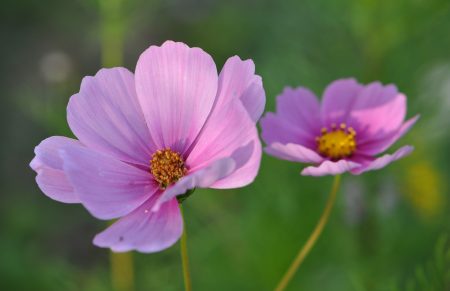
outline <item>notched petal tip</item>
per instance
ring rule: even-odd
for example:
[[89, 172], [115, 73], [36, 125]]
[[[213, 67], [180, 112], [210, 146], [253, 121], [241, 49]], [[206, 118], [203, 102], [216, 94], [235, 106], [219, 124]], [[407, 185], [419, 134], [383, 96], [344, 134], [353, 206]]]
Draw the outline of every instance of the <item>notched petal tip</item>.
[[320, 165], [307, 167], [302, 170], [301, 175], [306, 176], [318, 176], [335, 175], [342, 174], [356, 168], [360, 166], [360, 164], [345, 160], [340, 160], [336, 162], [330, 161], [328, 160], [321, 163]]
[[151, 46], [141, 54], [137, 62], [135, 73], [135, 84], [138, 100], [143, 112], [148, 129], [158, 149], [168, 147], [181, 153], [187, 151], [195, 140], [206, 121], [213, 107], [217, 92], [218, 82], [217, 68], [211, 56], [200, 48], [190, 48], [186, 44], [169, 41], [160, 46]]
[[359, 88], [363, 86], [362, 84], [358, 82], [358, 80], [354, 77], [349, 77], [345, 78], [342, 78], [334, 80], [326, 86], [325, 91], [336, 88], [336, 86], [340, 87], [341, 86], [345, 87], [349, 86], [351, 87], [355, 87], [355, 86]]
[[147, 48], [141, 55], [141, 56], [145, 54], [147, 51], [152, 50], [162, 49], [166, 50], [175, 49], [180, 49], [193, 50], [198, 51], [207, 55], [212, 58], [207, 52], [202, 49], [203, 48], [192, 46], [194, 47], [192, 47], [187, 44], [183, 42], [171, 40], [165, 40], [160, 46], [156, 45], [152, 45]]
[[174, 199], [162, 205], [160, 211], [156, 212], [149, 211], [156, 199], [151, 198], [139, 208], [126, 216], [121, 218], [105, 230], [94, 237], [93, 242], [97, 247], [109, 248], [115, 252], [122, 252], [134, 250], [144, 253], [151, 253], [160, 251], [170, 247], [177, 242], [181, 235], [183, 230], [183, 224], [178, 202]]
[[31, 161], [29, 164], [29, 167], [36, 172], [38, 172], [39, 168], [40, 167], [42, 163], [39, 160], [37, 156], [35, 156]]
[[408, 145], [402, 147], [392, 154], [386, 154], [376, 159], [371, 162], [361, 166], [352, 170], [352, 174], [358, 175], [368, 171], [381, 169], [393, 162], [407, 156], [413, 152], [414, 148], [415, 147]]
[[234, 56], [227, 59], [219, 75], [219, 84], [216, 107], [220, 107], [235, 99], [240, 99], [251, 119], [255, 122], [261, 117], [265, 103], [265, 94], [261, 77], [255, 74], [255, 65], [252, 59], [242, 60], [239, 56]]
[[70, 182], [69, 182], [63, 169], [64, 158], [59, 155], [59, 151], [66, 146], [83, 146], [76, 140], [59, 136], [53, 136], [44, 140], [34, 149], [35, 155], [29, 165], [37, 174], [35, 179], [38, 186], [43, 193], [48, 197], [56, 201], [64, 203], [80, 203], [79, 199], [74, 190]]

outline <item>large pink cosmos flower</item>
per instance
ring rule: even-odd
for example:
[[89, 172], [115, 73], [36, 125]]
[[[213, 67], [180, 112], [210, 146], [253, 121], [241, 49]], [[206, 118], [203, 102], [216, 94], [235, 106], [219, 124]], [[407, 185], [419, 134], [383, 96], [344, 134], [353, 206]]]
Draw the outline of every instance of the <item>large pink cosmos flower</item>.
[[320, 176], [340, 174], [349, 171], [354, 174], [358, 174], [371, 170], [379, 169], [394, 161], [406, 156], [414, 149], [410, 146], [404, 146], [391, 155], [387, 154], [377, 158], [376, 155], [382, 153], [408, 131], [417, 120], [418, 116], [404, 122], [406, 111], [406, 97], [393, 85], [382, 86], [378, 81], [365, 86], [358, 83], [353, 79], [342, 79], [333, 82], [326, 88], [321, 105], [315, 95], [310, 90], [301, 87], [294, 89], [286, 88], [282, 94], [277, 97], [277, 113], [267, 113], [261, 121], [263, 139], [268, 146], [264, 149], [267, 153], [279, 158], [296, 162], [311, 163], [316, 165], [307, 167], [302, 171], [302, 175]]
[[190, 48], [184, 44], [167, 41], [161, 47], [151, 46], [140, 57], [134, 74], [123, 68], [102, 69], [93, 77], [85, 77], [82, 82], [80, 92], [72, 96], [67, 107], [69, 126], [78, 139], [56, 136], [44, 140], [35, 149], [35, 156], [30, 165], [37, 173], [36, 180], [41, 190], [52, 199], [67, 203], [82, 203], [92, 215], [100, 219], [120, 219], [94, 238], [94, 245], [118, 251], [137, 250], [143, 252], [157, 252], [172, 245], [181, 237], [183, 225], [177, 197], [194, 188], [233, 188], [245, 186], [253, 181], [258, 171], [261, 157], [261, 145], [257, 134], [256, 123], [262, 113], [265, 103], [265, 96], [260, 77], [254, 74], [254, 63], [250, 60], [243, 61], [236, 56], [228, 59], [219, 76], [212, 57], [199, 48]]

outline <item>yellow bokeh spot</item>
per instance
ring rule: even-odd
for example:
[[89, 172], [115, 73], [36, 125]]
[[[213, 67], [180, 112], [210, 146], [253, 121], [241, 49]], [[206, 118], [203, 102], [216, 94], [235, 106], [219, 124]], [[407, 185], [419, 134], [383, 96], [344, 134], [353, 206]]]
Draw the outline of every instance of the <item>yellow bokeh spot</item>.
[[441, 177], [438, 172], [429, 161], [422, 160], [409, 166], [406, 171], [406, 187], [407, 185], [406, 197], [418, 213], [425, 219], [430, 219], [441, 213], [444, 205], [444, 197], [442, 194], [443, 189]]

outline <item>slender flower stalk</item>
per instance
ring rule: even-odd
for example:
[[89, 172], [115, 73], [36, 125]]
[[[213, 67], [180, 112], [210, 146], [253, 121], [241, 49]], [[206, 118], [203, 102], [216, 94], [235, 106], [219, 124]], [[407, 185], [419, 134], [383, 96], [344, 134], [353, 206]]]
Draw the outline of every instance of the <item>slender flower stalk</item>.
[[130, 291], [134, 290], [134, 278], [133, 257], [131, 252], [121, 253], [110, 252], [111, 272], [111, 278], [112, 282], [113, 290], [120, 291]]
[[304, 246], [301, 249], [287, 271], [277, 286], [275, 290], [277, 291], [281, 291], [285, 289], [300, 266], [315, 244], [323, 230], [328, 221], [331, 211], [336, 199], [336, 195], [339, 187], [340, 181], [340, 175], [336, 175], [324, 210], [314, 230], [311, 234]]
[[186, 228], [185, 217], [182, 205], [180, 203], [180, 208], [183, 219], [183, 225], [184, 223], [183, 231], [180, 242], [180, 249], [182, 264], [183, 275], [185, 288], [186, 291], [191, 291], [192, 287], [190, 275], [189, 262], [187, 246], [187, 233]]

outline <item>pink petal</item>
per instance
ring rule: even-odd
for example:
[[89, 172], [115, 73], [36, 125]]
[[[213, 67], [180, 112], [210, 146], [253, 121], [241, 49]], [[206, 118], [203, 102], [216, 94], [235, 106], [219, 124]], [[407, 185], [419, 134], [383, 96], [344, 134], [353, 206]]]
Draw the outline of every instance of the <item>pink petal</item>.
[[376, 140], [384, 137], [389, 136], [398, 131], [404, 120], [406, 112], [406, 98], [403, 94], [399, 94], [396, 87], [393, 85], [384, 86], [377, 82], [368, 85], [361, 91], [353, 107], [351, 114], [351, 118], [357, 125], [357, 129], [358, 140], [361, 144], [367, 140]]
[[323, 96], [321, 112], [323, 125], [327, 127], [331, 126], [333, 123], [338, 124], [343, 123], [341, 122], [347, 123], [350, 114], [354, 104], [359, 94], [363, 88], [355, 79], [341, 79], [333, 82], [325, 89]]
[[261, 134], [262, 138], [267, 145], [278, 142], [278, 143], [285, 144], [291, 143], [295, 144], [299, 144], [312, 149], [315, 145], [315, 141], [312, 133], [306, 133], [294, 124], [290, 123], [282, 116], [278, 114], [277, 115], [271, 112], [267, 112], [261, 120], [260, 123], [262, 131]]
[[253, 121], [256, 122], [259, 120], [264, 111], [266, 100], [265, 92], [263, 87], [262, 80], [260, 76], [255, 76], [254, 80], [243, 93], [240, 99]]
[[80, 92], [71, 97], [67, 109], [69, 126], [82, 143], [91, 148], [108, 153], [123, 161], [148, 166], [148, 162], [152, 153], [155, 149], [143, 116], [142, 111], [138, 103], [134, 85], [134, 75], [125, 68], [101, 69], [94, 77], [85, 77], [82, 82]]
[[318, 167], [310, 166], [305, 168], [301, 173], [302, 175], [307, 176], [315, 176], [336, 175], [341, 174], [349, 171], [360, 166], [359, 164], [350, 161], [344, 160], [340, 160], [336, 162], [330, 161], [329, 160], [322, 162]]
[[60, 151], [60, 155], [64, 161], [64, 170], [69, 180], [73, 186], [81, 202], [90, 212], [94, 216], [100, 219], [112, 219], [126, 215], [141, 205], [159, 189], [154, 185], [150, 174], [126, 163], [120, 161], [111, 156], [85, 148], [73, 147], [67, 147]]
[[299, 87], [295, 89], [289, 88], [285, 88], [282, 94], [277, 97], [277, 111], [276, 115], [269, 113], [261, 120], [262, 136], [266, 144], [271, 144], [277, 142], [284, 144], [291, 143], [299, 144], [311, 148], [315, 147], [315, 137], [320, 134], [320, 130], [322, 126], [320, 118], [320, 105], [315, 95], [309, 90], [305, 88]]
[[189, 48], [186, 44], [167, 41], [160, 47], [152, 46], [141, 55], [138, 61], [136, 69], [136, 88], [139, 100], [142, 107], [146, 121], [158, 149], [169, 147], [173, 150], [183, 153], [195, 139], [206, 120], [212, 108], [217, 93], [218, 79], [216, 67], [211, 57], [200, 48]]
[[408, 155], [412, 152], [414, 148], [411, 146], [404, 146], [399, 149], [393, 154], [387, 154], [380, 157], [367, 164], [363, 165], [360, 167], [353, 169], [352, 168], [352, 173], [355, 174], [360, 174], [368, 171], [380, 169], [386, 166], [392, 162], [404, 157]]
[[292, 143], [286, 144], [277, 143], [273, 143], [265, 148], [266, 153], [279, 158], [295, 162], [312, 163], [321, 163], [324, 159], [319, 154], [312, 150], [301, 145], [293, 144]]
[[252, 155], [254, 148], [253, 142], [250, 143], [234, 151], [230, 156], [215, 161], [203, 168], [193, 171], [181, 179], [175, 184], [170, 187], [160, 196], [153, 209], [155, 211], [157, 211], [161, 205], [167, 201], [169, 201], [178, 195], [182, 195], [191, 189], [198, 188], [208, 188], [215, 184], [216, 182], [221, 180], [228, 176], [246, 164]]
[[49, 197], [57, 201], [67, 203], [80, 203], [79, 199], [75, 193], [63, 170], [63, 161], [60, 156], [58, 151], [67, 146], [76, 146], [83, 147], [79, 141], [61, 136], [54, 136], [44, 140], [36, 147], [34, 151], [36, 155], [29, 165], [37, 174], [36, 181], [42, 192]]
[[239, 57], [235, 56], [227, 60], [219, 76], [219, 86], [217, 100], [215, 105], [219, 108], [228, 102], [235, 99], [240, 99], [253, 121], [256, 122], [260, 117], [264, 109], [265, 101], [265, 93], [262, 84], [261, 78], [255, 74], [255, 66], [252, 60], [243, 61]]
[[146, 253], [157, 252], [172, 246], [181, 236], [183, 229], [183, 223], [177, 200], [173, 199], [163, 204], [157, 213], [151, 211], [157, 197], [155, 195], [133, 212], [120, 219], [107, 229], [94, 237], [94, 244], [100, 247], [110, 248], [116, 252], [123, 252], [133, 250]]
[[236, 57], [228, 59], [219, 77], [219, 93], [213, 110], [188, 156], [187, 162], [193, 171], [203, 167], [220, 158], [228, 157], [237, 149], [245, 144], [253, 143], [253, 153], [248, 162], [230, 175], [210, 186], [214, 188], [233, 188], [245, 186], [254, 180], [259, 168], [262, 150], [255, 124], [263, 109], [265, 101], [265, 96], [260, 76], [254, 75], [254, 65], [251, 60], [243, 61]]
[[395, 131], [390, 135], [381, 137], [383, 138], [377, 139], [369, 140], [358, 145], [357, 151], [361, 153], [367, 155], [375, 155], [385, 151], [387, 149], [405, 134], [409, 131], [412, 126], [416, 123], [420, 116], [418, 115], [407, 121], [401, 126], [399, 130]]
[[220, 106], [216, 106], [213, 113], [208, 120], [186, 161], [191, 171], [206, 167], [218, 159], [223, 158], [230, 157], [234, 151], [243, 146], [252, 142], [254, 148], [251, 157], [244, 166], [234, 173], [218, 183], [212, 186], [219, 188], [233, 188], [245, 186], [253, 181], [258, 171], [262, 152], [256, 126], [239, 100], [235, 100]]
[[287, 87], [277, 98], [277, 113], [280, 117], [285, 118], [287, 122], [297, 126], [305, 132], [312, 134], [314, 138], [315, 135], [320, 133], [321, 126], [320, 113], [320, 105], [318, 100], [314, 93], [307, 88], [299, 87], [294, 89]]
[[230, 174], [223, 178], [213, 183], [209, 188], [220, 189], [229, 189], [243, 187], [253, 182], [257, 175], [260, 165], [262, 154], [262, 148], [261, 143], [258, 137], [256, 137], [251, 141], [247, 145], [240, 148], [233, 153], [232, 157], [236, 162], [235, 170]]

